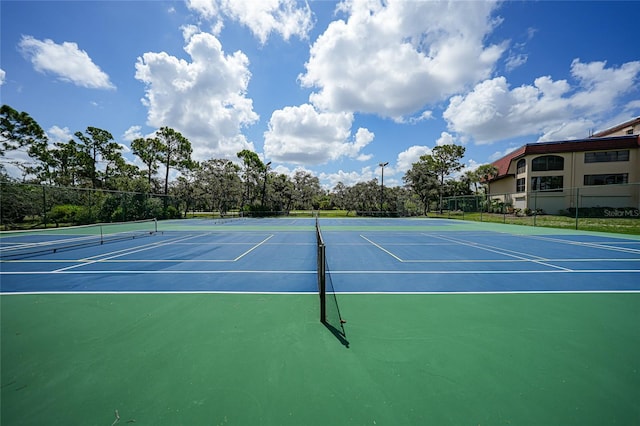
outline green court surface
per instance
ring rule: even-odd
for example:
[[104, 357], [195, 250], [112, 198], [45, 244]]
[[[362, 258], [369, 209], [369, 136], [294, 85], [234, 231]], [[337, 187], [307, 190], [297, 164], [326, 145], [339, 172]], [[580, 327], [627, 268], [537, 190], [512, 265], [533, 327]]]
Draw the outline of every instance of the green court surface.
[[640, 293], [614, 294], [340, 294], [338, 303], [347, 320], [347, 348], [318, 321], [318, 296], [309, 294], [42, 294], [1, 296], [1, 425], [490, 425], [640, 425]]

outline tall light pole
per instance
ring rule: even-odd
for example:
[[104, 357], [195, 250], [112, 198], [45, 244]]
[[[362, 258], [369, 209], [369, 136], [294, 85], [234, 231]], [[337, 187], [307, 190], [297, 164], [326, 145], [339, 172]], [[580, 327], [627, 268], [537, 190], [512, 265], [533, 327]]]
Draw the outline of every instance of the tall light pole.
[[383, 209], [383, 201], [384, 181], [384, 167], [388, 165], [390, 163], [386, 162], [382, 163], [382, 162], [378, 164], [381, 168], [382, 173], [381, 176], [381, 186], [380, 205], [380, 210], [382, 213]]

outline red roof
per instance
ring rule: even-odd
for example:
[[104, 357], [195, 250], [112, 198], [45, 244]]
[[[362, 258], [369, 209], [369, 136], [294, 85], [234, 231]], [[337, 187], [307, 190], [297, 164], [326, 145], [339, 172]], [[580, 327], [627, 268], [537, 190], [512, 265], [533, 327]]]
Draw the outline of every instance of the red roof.
[[567, 141], [545, 142], [528, 144], [523, 146], [492, 163], [498, 170], [497, 176], [494, 180], [500, 179], [508, 175], [509, 167], [512, 161], [521, 157], [528, 155], [558, 153], [610, 150], [611, 149], [640, 148], [640, 135], [623, 136], [598, 138], [593, 138]]
[[635, 118], [607, 129], [595, 133], [590, 137], [594, 138], [598, 138], [606, 136], [619, 131], [628, 127], [632, 127], [640, 123], [640, 117]]

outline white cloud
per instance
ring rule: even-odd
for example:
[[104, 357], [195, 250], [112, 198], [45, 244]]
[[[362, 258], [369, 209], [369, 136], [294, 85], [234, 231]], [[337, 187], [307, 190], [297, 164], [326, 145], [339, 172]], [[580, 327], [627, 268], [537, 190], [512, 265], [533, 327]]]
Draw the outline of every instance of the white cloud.
[[396, 164], [394, 168], [397, 172], [406, 173], [406, 171], [410, 170], [414, 163], [418, 162], [421, 156], [426, 155], [430, 155], [432, 151], [430, 147], [424, 146], [415, 145], [410, 147], [406, 150], [398, 154]]
[[125, 140], [130, 142], [138, 138], [140, 138], [144, 137], [141, 132], [141, 126], [136, 125], [129, 127], [124, 133], [122, 137]]
[[306, 72], [299, 76], [302, 86], [320, 89], [310, 95], [310, 101], [321, 110], [371, 113], [401, 121], [402, 117], [417, 112], [426, 104], [437, 102], [489, 76], [506, 46], [485, 46], [483, 41], [499, 22], [491, 17], [497, 3], [487, 1], [475, 2], [427, 2], [392, 0], [386, 2], [356, 1], [341, 2], [338, 10], [349, 13], [348, 20], [334, 20], [312, 46]]
[[452, 145], [456, 143], [456, 139], [454, 136], [447, 132], [441, 132], [440, 138], [436, 141], [436, 145], [439, 146], [448, 145]]
[[235, 159], [236, 153], [244, 149], [253, 149], [253, 144], [241, 133], [241, 129], [257, 121], [259, 117], [253, 110], [252, 100], [246, 97], [247, 87], [251, 76], [248, 58], [240, 51], [226, 55], [218, 39], [210, 33], [196, 32], [193, 27], [184, 27], [184, 33], [186, 45], [184, 49], [191, 58], [191, 62], [170, 55], [164, 52], [157, 53], [149, 52], [138, 58], [135, 77], [146, 84], [144, 103], [148, 108], [147, 124], [154, 127], [168, 126], [180, 132], [191, 141], [194, 152], [192, 156], [200, 161], [214, 156]]
[[[631, 115], [637, 116], [639, 114], [636, 112], [640, 111], [640, 99], [636, 100], [634, 100], [629, 102], [625, 105], [624, 106], [624, 110], [630, 112], [637, 111]], [[624, 121], [628, 121], [626, 120], [621, 120], [617, 123]]]
[[61, 128], [56, 125], [54, 125], [46, 131], [47, 136], [50, 144], [56, 143], [57, 142], [62, 143], [66, 143], [73, 139], [74, 137], [72, 133], [68, 127]]
[[65, 42], [58, 44], [49, 39], [42, 41], [30, 36], [23, 36], [18, 46], [25, 58], [31, 61], [35, 69], [39, 72], [56, 74], [60, 80], [72, 83], [81, 87], [99, 89], [116, 89], [110, 81], [109, 76], [96, 65], [85, 51], [81, 50], [77, 44], [72, 42]]
[[640, 61], [626, 63], [617, 68], [606, 68], [605, 62], [582, 63], [578, 60], [574, 60], [571, 66], [571, 73], [576, 82], [573, 86], [566, 80], [553, 80], [548, 76], [536, 78], [532, 84], [511, 89], [505, 77], [497, 77], [480, 83], [470, 92], [463, 96], [456, 96], [450, 99], [448, 108], [444, 111], [443, 116], [448, 122], [448, 129], [471, 137], [478, 143], [490, 143], [495, 141], [519, 136], [540, 135], [540, 140], [562, 139], [582, 137], [586, 137], [589, 128], [605, 114], [618, 108], [617, 101], [635, 87], [640, 73]]
[[195, 11], [203, 18], [214, 22], [213, 26], [214, 32], [222, 29], [224, 17], [237, 21], [248, 28], [261, 43], [265, 44], [271, 34], [276, 33], [280, 34], [284, 40], [289, 40], [293, 35], [305, 40], [310, 30], [313, 26], [312, 14], [308, 4], [302, 4], [293, 0], [262, 0], [258, 1], [230, 0], [187, 0], [188, 8]]
[[0, 86], [2, 86], [5, 82], [6, 72], [2, 69], [0, 69]]
[[332, 189], [341, 181], [346, 187], [352, 186], [360, 182], [367, 182], [377, 178], [375, 170], [368, 166], [361, 169], [360, 172], [355, 171], [347, 172], [340, 170], [334, 173], [319, 173], [319, 179], [327, 189]]
[[408, 121], [411, 124], [415, 124], [422, 121], [432, 119], [433, 117], [433, 111], [429, 110], [425, 111], [423, 111], [419, 116], [415, 117], [410, 117]]
[[519, 146], [509, 146], [509, 147], [502, 151], [497, 151], [490, 155], [488, 159], [489, 162], [493, 162], [499, 159], [504, 157], [508, 154], [514, 151], [519, 148], [521, 147]]
[[538, 139], [539, 142], [544, 142], [575, 139], [578, 138], [585, 138], [589, 136], [589, 130], [594, 128], [595, 123], [591, 120], [576, 117], [571, 121], [563, 122], [553, 126], [546, 127], [543, 134]]
[[528, 59], [528, 55], [520, 53], [518, 54], [512, 54], [507, 57], [505, 64], [505, 70], [508, 72], [512, 71], [517, 68], [525, 64]]
[[509, 50], [508, 55], [505, 61], [505, 71], [508, 73], [521, 66], [525, 64], [528, 60], [528, 54], [523, 53], [527, 43], [532, 39], [537, 31], [536, 29], [531, 27], [526, 30], [524, 37], [525, 41], [514, 43], [512, 47]]
[[374, 139], [374, 134], [368, 130], [363, 128], [358, 129], [352, 138], [350, 131], [353, 120], [353, 115], [349, 113], [340, 113], [318, 112], [312, 105], [304, 104], [300, 106], [288, 107], [274, 111], [269, 122], [269, 127], [265, 134], [264, 149], [266, 157], [275, 161], [293, 164], [323, 164], [343, 157], [347, 157], [365, 160], [371, 157], [360, 152]]
[[209, 20], [218, 17], [220, 13], [219, 8], [219, 2], [214, 0], [186, 0], [187, 7], [190, 9], [195, 11], [199, 14], [204, 18]]

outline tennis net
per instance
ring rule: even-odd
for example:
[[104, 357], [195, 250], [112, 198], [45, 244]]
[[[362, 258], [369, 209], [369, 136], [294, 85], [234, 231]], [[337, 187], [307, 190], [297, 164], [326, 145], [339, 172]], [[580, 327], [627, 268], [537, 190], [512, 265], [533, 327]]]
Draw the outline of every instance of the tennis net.
[[331, 275], [328, 271], [328, 265], [326, 253], [326, 246], [319, 224], [318, 218], [316, 217], [317, 258], [318, 282], [318, 289], [320, 297], [320, 319], [341, 341], [346, 342], [346, 335], [344, 325], [346, 322], [342, 317], [338, 306], [336, 294]]
[[22, 258], [64, 250], [68, 250], [79, 247], [93, 245], [100, 245], [105, 243], [127, 239], [132, 239], [155, 234], [157, 230], [157, 223], [155, 219], [113, 223], [103, 223], [88, 225], [41, 229], [13, 231], [0, 231], [0, 259]]

